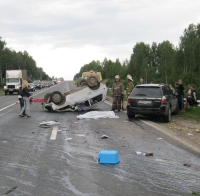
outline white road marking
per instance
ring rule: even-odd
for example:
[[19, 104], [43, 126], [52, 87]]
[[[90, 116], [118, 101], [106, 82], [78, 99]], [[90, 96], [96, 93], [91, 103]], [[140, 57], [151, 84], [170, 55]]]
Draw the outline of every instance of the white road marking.
[[0, 112], [16, 104], [14, 103], [12, 104], [7, 106], [1, 109], [0, 108]]
[[54, 126], [52, 132], [50, 139], [51, 140], [56, 140], [56, 139], [58, 128], [57, 126]]
[[[49, 87], [49, 88], [44, 90], [32, 95], [32, 97], [33, 97], [41, 93], [54, 87], [56, 86], [51, 86], [53, 87]], [[14, 105], [17, 105], [14, 103], [12, 104], [7, 106], [1, 109], [0, 108], [0, 112]], [[2, 96], [4, 97], [0, 97], [0, 98], [4, 98], [8, 96]], [[60, 85], [59, 83], [58, 85]]]

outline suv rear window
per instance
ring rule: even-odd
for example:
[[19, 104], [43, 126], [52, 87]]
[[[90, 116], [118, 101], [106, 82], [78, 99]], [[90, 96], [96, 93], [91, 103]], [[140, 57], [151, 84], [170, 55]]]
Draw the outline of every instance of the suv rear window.
[[162, 91], [160, 87], [150, 87], [142, 86], [138, 86], [134, 88], [131, 94], [131, 96], [138, 97], [136, 96], [141, 97], [148, 97], [153, 98], [162, 97]]

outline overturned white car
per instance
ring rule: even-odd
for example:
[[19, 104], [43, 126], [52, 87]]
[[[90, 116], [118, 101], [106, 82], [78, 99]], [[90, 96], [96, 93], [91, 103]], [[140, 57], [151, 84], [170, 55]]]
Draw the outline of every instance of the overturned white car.
[[47, 93], [44, 97], [44, 101], [43, 106], [46, 109], [50, 111], [79, 111], [88, 110], [97, 106], [100, 102], [105, 100], [106, 98], [108, 88], [107, 87], [105, 83], [103, 82], [100, 83], [96, 77], [92, 76], [91, 76], [87, 78], [87, 80], [82, 79], [78, 84], [78, 87], [73, 90], [64, 93], [58, 92], [60, 91], [55, 91], [51, 93]]

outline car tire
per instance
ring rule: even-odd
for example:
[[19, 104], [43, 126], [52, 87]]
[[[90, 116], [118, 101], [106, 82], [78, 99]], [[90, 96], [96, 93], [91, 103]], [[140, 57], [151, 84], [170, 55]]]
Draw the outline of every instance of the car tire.
[[99, 81], [97, 85], [92, 87], [88, 86], [91, 90], [95, 90], [99, 89], [100, 85]]
[[167, 113], [168, 114], [163, 116], [164, 122], [166, 122], [167, 123], [171, 121], [171, 109], [170, 106]]
[[174, 114], [178, 114], [179, 112], [179, 107], [177, 102], [176, 108], [174, 112]]
[[98, 85], [99, 82], [98, 81], [97, 77], [93, 76], [89, 76], [87, 79], [87, 84], [89, 87], [93, 87], [97, 85]]
[[58, 105], [62, 103], [64, 98], [64, 97], [61, 92], [57, 91], [54, 91], [51, 95], [51, 100], [54, 104]]
[[78, 87], [86, 85], [87, 83], [85, 79], [82, 79], [78, 81], [77, 85]]
[[45, 94], [44, 98], [44, 102], [47, 104], [51, 102], [51, 94], [53, 93], [49, 93]]
[[9, 95], [12, 95], [13, 93], [14, 92], [9, 92]]
[[135, 118], [135, 114], [133, 113], [128, 112], [127, 115], [129, 119]]

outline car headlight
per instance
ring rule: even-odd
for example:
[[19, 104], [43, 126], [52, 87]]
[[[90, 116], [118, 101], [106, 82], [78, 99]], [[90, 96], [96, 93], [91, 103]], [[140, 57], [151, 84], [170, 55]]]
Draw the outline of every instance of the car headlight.
[[20, 86], [16, 86], [17, 91], [19, 88], [20, 90]]
[[8, 89], [7, 86], [4, 86], [4, 90], [7, 90]]

